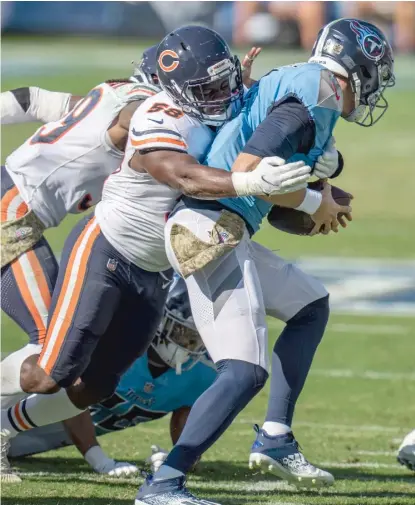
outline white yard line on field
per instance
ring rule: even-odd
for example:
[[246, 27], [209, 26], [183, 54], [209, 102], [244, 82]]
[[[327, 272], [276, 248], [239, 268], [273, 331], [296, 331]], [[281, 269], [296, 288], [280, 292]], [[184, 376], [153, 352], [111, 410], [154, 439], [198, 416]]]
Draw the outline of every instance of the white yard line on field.
[[348, 369], [311, 369], [310, 375], [334, 378], [363, 379], [376, 380], [399, 381], [405, 380], [406, 381], [415, 381], [415, 373], [384, 372], [367, 370], [369, 371], [356, 371]]
[[411, 332], [409, 328], [401, 325], [384, 325], [362, 324], [334, 323], [328, 327], [329, 332], [330, 331], [341, 333], [356, 333], [368, 335], [388, 335], [394, 337], [397, 335], [407, 335]]
[[358, 455], [377, 456], [386, 456], [390, 457], [390, 456], [394, 457], [396, 456], [396, 452], [390, 451], [373, 451], [365, 450], [356, 451], [357, 456]]
[[387, 469], [402, 470], [407, 472], [407, 469], [398, 464], [393, 464], [377, 463], [367, 462], [345, 463], [341, 463], [328, 461], [318, 463], [319, 466], [324, 468], [337, 468], [342, 469], [355, 468], [378, 469]]
[[[348, 433], [355, 432], [359, 433], [366, 432], [373, 432], [390, 433], [396, 435], [401, 433], [404, 435], [410, 431], [411, 427], [409, 426], [404, 427], [400, 426], [365, 425], [352, 425], [332, 423], [306, 422], [307, 421], [298, 421], [294, 423], [294, 429], [297, 427], [302, 427], [323, 430], [331, 430], [339, 432]], [[250, 424], [252, 425], [259, 421], [257, 419], [237, 418], [235, 422], [242, 424]]]

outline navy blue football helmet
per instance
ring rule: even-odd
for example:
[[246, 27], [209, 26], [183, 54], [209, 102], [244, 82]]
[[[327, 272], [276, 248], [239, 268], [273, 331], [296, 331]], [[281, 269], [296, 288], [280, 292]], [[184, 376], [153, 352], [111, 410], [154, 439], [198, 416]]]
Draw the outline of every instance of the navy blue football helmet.
[[180, 28], [169, 33], [159, 45], [157, 53], [157, 71], [161, 87], [184, 112], [195, 117], [205, 124], [213, 126], [219, 126], [239, 113], [242, 104], [243, 88], [241, 65], [237, 56], [232, 55], [227, 44], [219, 34], [208, 28], [195, 25]]
[[133, 75], [130, 79], [138, 83], [146, 85], [155, 86], [159, 87], [156, 64], [157, 52], [158, 45], [154, 45], [146, 49], [143, 53], [140, 61], [135, 66], [133, 71]]
[[206, 363], [208, 359], [207, 351], [197, 331], [192, 317], [189, 298], [185, 282], [182, 278], [175, 276], [168, 295], [166, 303], [162, 322], [151, 345], [163, 361], [171, 367], [176, 369], [177, 374], [189, 370], [198, 362], [202, 360]]
[[355, 97], [355, 108], [345, 119], [356, 123], [362, 126], [371, 126], [381, 119], [388, 107], [388, 103], [384, 95], [384, 91], [395, 84], [393, 51], [390, 44], [383, 33], [373, 24], [356, 19], [339, 19], [328, 24], [320, 31], [312, 51], [310, 62], [315, 62], [323, 65], [335, 74], [346, 78], [349, 82]]

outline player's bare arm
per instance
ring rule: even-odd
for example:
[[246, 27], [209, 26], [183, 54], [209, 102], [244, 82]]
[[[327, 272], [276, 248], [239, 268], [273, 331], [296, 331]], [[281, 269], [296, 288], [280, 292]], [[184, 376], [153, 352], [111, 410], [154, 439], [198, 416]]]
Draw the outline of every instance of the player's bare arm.
[[122, 151], [124, 151], [128, 137], [128, 133], [131, 119], [134, 113], [144, 100], [140, 99], [132, 102], [125, 106], [121, 111], [117, 119], [115, 124], [108, 129], [108, 132], [111, 140], [114, 145], [115, 146]]
[[90, 411], [88, 410], [79, 415], [63, 422], [66, 430], [73, 443], [91, 467], [98, 473], [106, 474], [117, 477], [128, 475], [138, 472], [138, 468], [136, 466], [126, 462], [118, 462], [106, 455], [99, 444], [95, 434], [95, 428], [92, 421]]
[[[308, 178], [310, 170], [303, 162], [298, 162], [287, 165], [287, 173], [281, 174], [283, 163], [273, 165], [271, 159], [262, 159], [255, 171], [243, 173], [232, 173], [216, 168], [200, 165], [195, 158], [186, 153], [181, 153], [168, 150], [158, 150], [143, 154], [136, 152], [130, 161], [131, 168], [142, 173], [147, 172], [159, 182], [179, 190], [185, 195], [201, 199], [214, 199], [239, 196], [273, 194], [284, 191], [292, 185], [305, 183]], [[263, 179], [263, 173], [267, 173], [267, 178]]]

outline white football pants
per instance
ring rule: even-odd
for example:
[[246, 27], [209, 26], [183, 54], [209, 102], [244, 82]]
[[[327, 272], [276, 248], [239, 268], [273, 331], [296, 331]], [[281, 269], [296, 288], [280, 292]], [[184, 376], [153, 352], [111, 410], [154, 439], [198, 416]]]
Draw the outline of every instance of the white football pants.
[[[268, 334], [266, 314], [286, 322], [307, 305], [318, 299], [327, 296], [327, 291], [318, 280], [310, 276], [264, 247], [252, 241], [247, 230], [242, 240], [231, 252], [211, 262], [205, 267], [185, 279], [188, 290], [193, 317], [197, 328], [212, 359], [216, 362], [226, 359], [241, 360], [259, 365], [268, 371]], [[170, 243], [170, 232], [173, 224], [177, 223], [187, 228], [200, 239], [206, 242], [210, 242], [210, 233], [222, 211], [201, 209], [190, 209], [181, 201], [166, 224], [165, 232], [167, 256], [174, 269], [180, 274], [180, 267]]]

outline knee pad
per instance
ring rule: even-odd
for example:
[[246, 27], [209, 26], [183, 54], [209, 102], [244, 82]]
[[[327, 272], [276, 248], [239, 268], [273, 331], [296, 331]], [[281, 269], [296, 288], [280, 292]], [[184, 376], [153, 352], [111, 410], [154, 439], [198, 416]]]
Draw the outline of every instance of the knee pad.
[[227, 359], [219, 361], [216, 365], [218, 372], [218, 379], [229, 381], [229, 387], [238, 388], [241, 393], [254, 390], [255, 394], [261, 390], [267, 381], [268, 373], [264, 368], [258, 365], [240, 360]]

